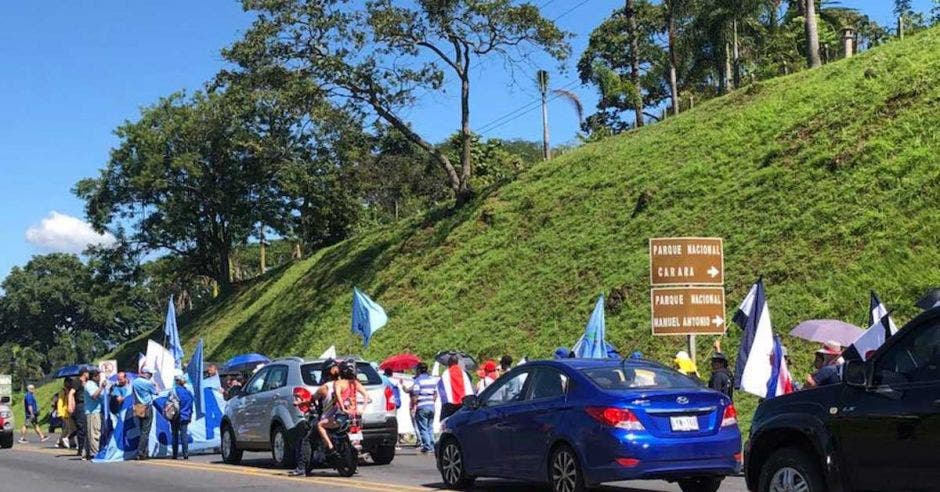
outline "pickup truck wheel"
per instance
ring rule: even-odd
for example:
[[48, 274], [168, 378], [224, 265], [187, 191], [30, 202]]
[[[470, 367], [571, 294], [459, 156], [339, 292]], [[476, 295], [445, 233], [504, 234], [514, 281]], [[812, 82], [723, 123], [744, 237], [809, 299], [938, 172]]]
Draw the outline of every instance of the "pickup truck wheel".
[[14, 439], [14, 435], [12, 431], [10, 433], [0, 436], [0, 448], [8, 449], [13, 447]]
[[719, 490], [723, 477], [697, 477], [678, 480], [678, 484], [682, 492], [716, 492]]
[[370, 454], [375, 465], [389, 465], [393, 460], [396, 453], [395, 444], [385, 446], [377, 446]]
[[818, 463], [807, 453], [795, 448], [785, 448], [771, 454], [761, 470], [758, 491], [763, 492], [826, 492], [826, 485]]

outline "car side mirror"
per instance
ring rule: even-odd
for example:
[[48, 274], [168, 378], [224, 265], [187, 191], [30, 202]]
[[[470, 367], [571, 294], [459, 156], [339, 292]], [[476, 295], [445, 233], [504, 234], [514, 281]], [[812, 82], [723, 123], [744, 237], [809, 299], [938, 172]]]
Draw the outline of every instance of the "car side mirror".
[[464, 397], [463, 402], [463, 406], [469, 409], [474, 410], [478, 409], [480, 406], [480, 401], [477, 396], [473, 395], [469, 395]]
[[869, 386], [868, 375], [867, 377], [868, 365], [866, 362], [859, 360], [848, 360], [843, 367], [843, 380], [848, 386], [852, 387], [865, 388]]

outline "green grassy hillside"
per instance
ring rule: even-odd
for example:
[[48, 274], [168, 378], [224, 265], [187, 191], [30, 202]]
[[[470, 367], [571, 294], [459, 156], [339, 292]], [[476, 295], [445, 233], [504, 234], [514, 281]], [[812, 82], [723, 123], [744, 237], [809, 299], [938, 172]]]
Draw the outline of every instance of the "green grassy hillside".
[[[606, 293], [608, 337], [623, 353], [638, 350], [665, 362], [686, 343], [681, 337], [650, 337], [647, 238], [659, 236], [719, 236], [725, 238], [728, 318], [758, 275], [764, 277], [775, 329], [783, 334], [801, 320], [824, 317], [865, 324], [869, 289], [875, 289], [902, 324], [917, 312], [912, 303], [927, 288], [940, 282], [940, 30], [934, 30], [822, 68], [752, 85], [659, 124], [584, 147], [532, 169], [515, 182], [491, 191], [452, 215], [444, 212], [362, 234], [267, 276], [182, 324], [188, 349], [202, 336], [211, 360], [250, 350], [272, 355], [316, 355], [333, 343], [342, 351], [376, 359], [405, 349], [427, 356], [440, 349], [461, 348], [485, 358], [505, 353], [542, 357], [578, 339], [598, 293]], [[389, 311], [390, 321], [366, 351], [349, 330], [352, 286], [362, 288]], [[809, 346], [785, 337], [795, 357], [793, 372], [803, 378], [809, 367]], [[737, 327], [730, 327], [724, 351], [736, 354]], [[700, 337], [699, 354], [707, 354], [713, 339]], [[135, 353], [134, 345], [121, 351], [124, 359]]]

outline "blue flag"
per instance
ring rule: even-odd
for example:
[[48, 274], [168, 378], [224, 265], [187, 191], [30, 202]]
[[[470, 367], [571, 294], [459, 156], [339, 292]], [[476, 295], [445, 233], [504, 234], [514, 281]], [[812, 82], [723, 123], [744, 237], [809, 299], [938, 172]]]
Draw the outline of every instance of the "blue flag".
[[760, 278], [752, 287], [734, 316], [733, 320], [743, 331], [735, 371], [735, 383], [736, 387], [762, 398], [766, 397], [769, 379], [772, 375], [773, 369], [771, 361], [774, 351], [774, 338], [768, 305], [766, 300], [763, 282]]
[[606, 334], [604, 303], [604, 297], [602, 293], [597, 300], [591, 316], [586, 326], [584, 334], [577, 342], [572, 350], [577, 358], [598, 358], [600, 359], [609, 357], [608, 345], [605, 340]]
[[169, 300], [164, 330], [165, 340], [168, 349], [172, 354], [174, 358], [175, 368], [179, 369], [182, 368], [182, 360], [184, 356], [184, 352], [181, 345], [176, 321], [175, 308], [172, 295]]
[[352, 332], [362, 337], [364, 342], [365, 347], [368, 347], [370, 340], [374, 333], [384, 326], [388, 320], [387, 314], [382, 307], [373, 301], [365, 294], [357, 288], [354, 288], [352, 307]]
[[204, 366], [203, 354], [204, 346], [204, 341], [200, 339], [194, 352], [187, 366], [186, 372], [193, 389], [194, 403], [194, 407], [197, 418], [201, 418], [204, 414], [202, 385]]

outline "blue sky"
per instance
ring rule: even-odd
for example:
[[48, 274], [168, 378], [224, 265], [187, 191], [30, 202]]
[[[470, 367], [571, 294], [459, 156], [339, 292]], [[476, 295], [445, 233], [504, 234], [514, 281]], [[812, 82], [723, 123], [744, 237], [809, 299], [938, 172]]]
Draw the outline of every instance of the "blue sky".
[[[24, 264], [34, 253], [75, 250], [95, 237], [79, 219], [83, 217], [82, 203], [69, 191], [79, 179], [96, 175], [116, 142], [112, 132], [123, 120], [136, 118], [139, 108], [175, 91], [197, 89], [223, 65], [219, 50], [237, 38], [252, 21], [235, 0], [178, 0], [123, 2], [104, 0], [53, 2], [37, 1], [8, 2], [0, 19], [0, 208], [0, 279], [15, 265]], [[550, 69], [554, 87], [573, 87], [576, 77], [570, 61], [567, 72], [557, 72], [557, 64], [538, 59], [515, 73], [508, 73], [501, 63], [486, 63], [475, 68], [471, 119], [474, 128], [490, 136], [539, 140], [541, 127], [533, 103], [537, 96], [531, 74], [538, 68]], [[618, 0], [540, 0], [545, 15], [576, 35], [572, 42], [574, 60], [583, 51], [589, 31], [623, 3]], [[452, 93], [428, 96], [407, 113], [414, 126], [433, 141], [440, 141], [459, 126], [454, 116], [457, 100]], [[553, 143], [572, 142], [578, 129], [573, 112], [561, 99], [550, 106]], [[884, 24], [890, 22], [893, 2], [886, 0], [842, 0], [842, 5], [861, 9]], [[591, 88], [575, 86], [589, 112], [597, 100]], [[927, 11], [930, 0], [915, 0], [915, 9]]]

